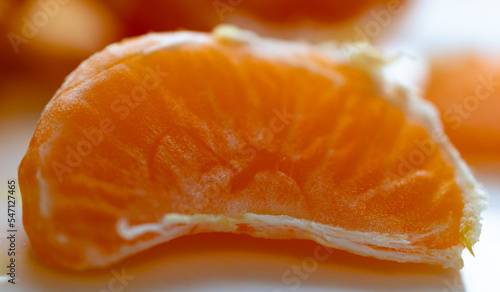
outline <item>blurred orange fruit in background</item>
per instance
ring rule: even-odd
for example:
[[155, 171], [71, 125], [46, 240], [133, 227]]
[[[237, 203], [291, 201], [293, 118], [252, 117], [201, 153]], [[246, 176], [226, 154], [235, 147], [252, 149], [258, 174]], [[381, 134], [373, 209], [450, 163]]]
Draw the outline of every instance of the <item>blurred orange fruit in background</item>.
[[149, 30], [172, 30], [185, 29], [205, 31], [210, 30], [221, 22], [231, 21], [230, 16], [237, 15], [245, 15], [271, 25], [288, 26], [298, 23], [311, 22], [330, 24], [338, 24], [353, 20], [357, 18], [370, 8], [378, 6], [386, 7], [388, 5], [396, 9], [405, 4], [405, 0], [362, 0], [358, 1], [324, 0], [295, 1], [283, 0], [254, 0], [250, 1], [240, 0], [200, 0], [184, 1], [180, 0], [164, 1], [159, 0], [149, 1], [146, 6], [143, 1], [125, 1], [110, 0], [104, 2], [111, 7], [113, 11], [123, 19], [129, 34], [133, 35], [145, 33]]
[[[55, 0], [39, 1], [33, 0], [14, 4], [10, 4], [9, 14], [7, 20], [7, 25], [9, 32], [6, 36], [12, 51], [27, 60], [14, 60], [23, 61], [24, 65], [32, 67], [41, 66], [45, 70], [56, 67], [61, 63], [78, 60], [86, 57], [90, 54], [123, 36], [119, 21], [109, 9], [98, 1], [90, 0]], [[16, 63], [13, 67], [20, 65]]]
[[0, 62], [2, 64], [0, 86], [0, 114], [10, 114], [21, 111], [39, 110], [54, 92], [67, 74], [84, 59], [96, 51], [117, 40], [124, 36], [119, 20], [111, 11], [99, 1], [93, 0], [48, 0], [40, 1], [33, 0], [29, 1], [2, 1], [4, 7], [2, 21], [4, 36], [0, 42], [1, 51]]
[[466, 158], [471, 159], [500, 158], [500, 58], [483, 56], [476, 53], [458, 54], [435, 58], [431, 65], [431, 71], [426, 96], [440, 109], [445, 130], [450, 139]]

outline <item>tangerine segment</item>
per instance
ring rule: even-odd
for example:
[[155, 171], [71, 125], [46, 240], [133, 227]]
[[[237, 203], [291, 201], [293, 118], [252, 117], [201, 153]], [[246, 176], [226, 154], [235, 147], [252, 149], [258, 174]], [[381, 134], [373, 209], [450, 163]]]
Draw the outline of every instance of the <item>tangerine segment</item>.
[[35, 251], [50, 264], [78, 270], [105, 266], [152, 246], [182, 235], [204, 232], [232, 232], [270, 238], [307, 238], [325, 245], [383, 259], [438, 264], [448, 267], [462, 267], [461, 252], [465, 243], [469, 247], [477, 241], [480, 227], [479, 214], [484, 207], [484, 193], [445, 137], [434, 138], [430, 131], [441, 129], [431, 106], [400, 89], [389, 93], [373, 74], [372, 51], [364, 50], [335, 58], [332, 50], [303, 44], [261, 39], [250, 33], [231, 28], [222, 28], [211, 34], [187, 32], [151, 34], [112, 45], [83, 63], [69, 77], [44, 111], [19, 170], [25, 228]]
[[500, 158], [500, 117], [498, 113], [500, 109], [500, 82], [498, 66], [498, 61], [472, 54], [449, 56], [433, 60], [426, 97], [430, 100], [440, 109], [445, 130], [451, 141], [468, 159], [477, 158]]

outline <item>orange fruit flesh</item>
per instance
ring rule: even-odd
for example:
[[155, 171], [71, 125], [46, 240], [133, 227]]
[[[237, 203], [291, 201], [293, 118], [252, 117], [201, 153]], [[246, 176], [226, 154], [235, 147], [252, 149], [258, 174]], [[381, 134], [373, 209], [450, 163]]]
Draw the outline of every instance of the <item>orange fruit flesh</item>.
[[498, 66], [499, 62], [493, 58], [482, 57], [474, 54], [450, 56], [439, 58], [433, 61], [426, 97], [434, 103], [440, 109], [446, 132], [452, 142], [467, 159], [481, 159], [500, 158], [500, 100], [500, 93], [499, 89], [500, 83]]
[[[445, 250], [462, 245], [460, 237], [464, 203], [453, 169], [422, 125], [406, 117], [403, 111], [377, 94], [377, 84], [365, 71], [343, 64], [330, 64], [331, 68], [344, 82], [339, 82], [304, 67], [277, 60], [271, 61], [228, 43], [188, 43], [144, 53], [131, 53], [122, 59], [108, 54], [98, 54], [82, 65], [63, 86], [45, 110], [19, 170], [19, 178], [22, 190], [25, 228], [35, 251], [48, 263], [73, 269], [81, 269], [108, 264], [124, 257], [117, 255], [127, 247], [161, 239], [161, 235], [152, 231], [127, 240], [117, 230], [117, 222], [125, 218], [130, 226], [160, 222], [165, 214], [211, 214], [237, 218], [249, 213], [264, 215], [283, 215], [349, 230], [394, 235], [405, 235], [408, 246], [385, 246], [365, 242], [366, 247], [381, 250], [395, 250], [409, 254], [424, 254], [428, 249]], [[292, 238], [299, 236], [295, 230], [284, 225], [280, 234], [263, 233], [251, 224], [240, 224], [236, 232], [268, 237]], [[418, 145], [425, 140], [431, 149], [420, 162], [402, 168], [402, 160], [417, 159]], [[89, 261], [96, 252], [110, 258], [100, 265]], [[219, 230], [194, 225], [185, 234]], [[68, 153], [79, 152], [81, 160], [68, 161]], [[93, 70], [97, 72], [89, 79], [84, 76]]]

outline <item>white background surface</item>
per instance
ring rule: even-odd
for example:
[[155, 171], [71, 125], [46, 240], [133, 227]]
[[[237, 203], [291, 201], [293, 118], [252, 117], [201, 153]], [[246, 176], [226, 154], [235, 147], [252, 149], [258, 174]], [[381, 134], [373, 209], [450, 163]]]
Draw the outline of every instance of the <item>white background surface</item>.
[[[226, 235], [199, 235], [178, 239], [131, 258], [109, 269], [80, 274], [48, 269], [31, 250], [24, 231], [18, 228], [17, 239], [17, 285], [7, 284], [3, 271], [7, 264], [6, 215], [7, 179], [16, 178], [17, 166], [26, 149], [37, 119], [37, 115], [27, 114], [0, 118], [0, 272], [0, 291], [99, 291], [109, 289], [108, 284], [114, 284], [118, 291], [284, 291], [454, 291], [499, 291], [500, 233], [500, 163], [476, 164], [471, 166], [480, 181], [484, 183], [490, 194], [490, 207], [484, 214], [482, 239], [474, 248], [476, 258], [464, 251], [465, 268], [459, 271], [451, 269], [447, 270], [424, 265], [394, 263], [356, 256], [337, 250], [300, 279], [300, 286], [294, 290], [294, 283], [284, 281], [282, 277], [296, 265], [301, 265], [311, 257], [317, 245], [311, 242], [256, 239], [244, 236]], [[421, 56], [426, 53], [444, 50], [460, 50], [466, 48], [479, 48], [490, 52], [500, 48], [500, 1], [445, 0], [437, 1], [412, 1], [402, 20], [395, 19], [384, 28], [385, 40], [389, 31], [394, 40], [382, 42], [383, 47], [389, 52], [404, 52], [410, 55]], [[134, 279], [120, 283], [112, 273], [123, 270]], [[21, 208], [18, 204], [17, 211], [18, 227], [20, 227]]]

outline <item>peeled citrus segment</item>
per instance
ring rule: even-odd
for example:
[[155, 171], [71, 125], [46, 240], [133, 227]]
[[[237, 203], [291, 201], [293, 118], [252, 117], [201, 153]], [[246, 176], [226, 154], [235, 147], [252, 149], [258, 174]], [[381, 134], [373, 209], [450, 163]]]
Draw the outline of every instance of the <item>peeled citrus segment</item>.
[[324, 245], [386, 260], [426, 263], [461, 268], [461, 254], [464, 246], [472, 246], [478, 239], [480, 231], [480, 211], [485, 208], [485, 194], [442, 132], [438, 117], [432, 106], [397, 86], [392, 90], [380, 73], [385, 61], [371, 49], [354, 46], [347, 50], [325, 45], [317, 46], [261, 38], [233, 27], [220, 27], [212, 33], [179, 32], [150, 34], [111, 45], [82, 63], [69, 77], [44, 110], [19, 171], [25, 228], [36, 253], [50, 264], [78, 270], [107, 266], [130, 255], [183, 235], [204, 232], [231, 232], [269, 238], [296, 238], [309, 239]]

